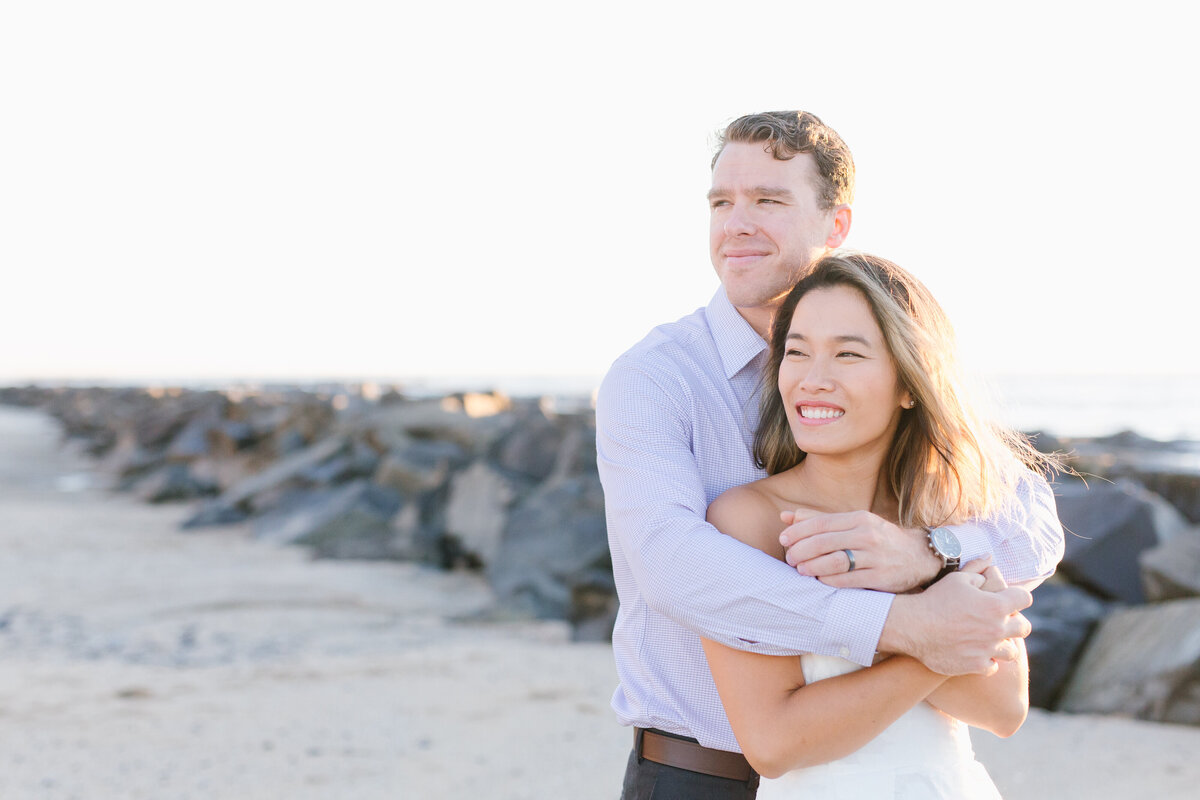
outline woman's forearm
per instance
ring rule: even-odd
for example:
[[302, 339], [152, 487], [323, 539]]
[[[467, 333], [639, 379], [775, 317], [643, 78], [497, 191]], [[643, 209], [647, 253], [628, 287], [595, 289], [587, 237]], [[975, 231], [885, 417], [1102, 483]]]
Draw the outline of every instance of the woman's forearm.
[[928, 702], [945, 713], [975, 727], [981, 728], [1001, 737], [1010, 736], [1020, 728], [1028, 714], [1028, 664], [1024, 640], [1016, 639], [1019, 654], [1017, 660], [1000, 662], [998, 671], [990, 676], [969, 675], [950, 678], [928, 696]]
[[799, 658], [765, 656], [734, 650], [707, 640], [703, 643], [720, 696], [738, 742], [751, 765], [764, 777], [775, 777], [792, 769], [826, 763], [860, 749], [948, 679], [907, 656], [894, 656], [875, 666], [805, 685], [799, 671]]

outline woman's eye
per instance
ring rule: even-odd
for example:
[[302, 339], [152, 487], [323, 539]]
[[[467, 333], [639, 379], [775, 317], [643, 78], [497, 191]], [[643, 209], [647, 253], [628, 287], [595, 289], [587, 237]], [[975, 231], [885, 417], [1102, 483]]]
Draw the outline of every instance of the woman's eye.
[[838, 354], [838, 358], [845, 357], [860, 358], [864, 357], [860, 354], [852, 351], [843, 351]]
[[805, 354], [801, 351], [794, 349], [789, 349], [785, 351], [785, 357], [803, 357]]

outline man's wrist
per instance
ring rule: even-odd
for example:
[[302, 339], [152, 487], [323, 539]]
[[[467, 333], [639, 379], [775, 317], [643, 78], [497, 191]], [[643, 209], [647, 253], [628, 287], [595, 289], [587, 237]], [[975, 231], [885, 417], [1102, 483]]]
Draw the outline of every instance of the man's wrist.
[[906, 595], [896, 595], [893, 600], [879, 638], [877, 653], [913, 655], [913, 641], [908, 635], [908, 620], [910, 612], [914, 610], [917, 597]]
[[956, 535], [951, 529], [944, 527], [939, 527], [931, 529], [926, 529], [926, 539], [928, 549], [937, 564], [937, 568], [933, 577], [923, 584], [921, 588], [927, 588], [935, 582], [950, 573], [958, 570], [961, 564], [962, 546]]

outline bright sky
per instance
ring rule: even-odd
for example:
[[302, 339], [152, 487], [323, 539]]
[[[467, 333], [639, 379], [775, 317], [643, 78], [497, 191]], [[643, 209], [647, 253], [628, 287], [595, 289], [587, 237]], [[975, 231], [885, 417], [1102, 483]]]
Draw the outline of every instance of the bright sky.
[[848, 140], [860, 171], [850, 245], [891, 258], [922, 277], [955, 320], [966, 359], [980, 372], [1198, 373], [1200, 274], [1193, 239], [1200, 206], [1195, 32], [1177, 3], [841, 3], [465, 2], [458, 3], [334, 2], [47, 2], [0, 5], [0, 382], [57, 378], [156, 378], [596, 375], [652, 327], [704, 305], [717, 285], [707, 254], [707, 192], [713, 132], [743, 112], [800, 107], [816, 112]]

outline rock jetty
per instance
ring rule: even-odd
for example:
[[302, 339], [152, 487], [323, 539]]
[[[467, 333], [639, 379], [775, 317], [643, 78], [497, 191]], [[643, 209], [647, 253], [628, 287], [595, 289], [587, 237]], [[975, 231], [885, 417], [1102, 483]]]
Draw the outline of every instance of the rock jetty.
[[[596, 471], [594, 415], [587, 398], [512, 398], [496, 392], [456, 393], [435, 397], [406, 396], [399, 388], [361, 384], [319, 386], [198, 389], [0, 387], [0, 402], [44, 409], [101, 464], [118, 488], [152, 503], [187, 502], [192, 506], [183, 531], [194, 536], [218, 526], [242, 522], [261, 539], [307, 547], [319, 558], [396, 559], [484, 572], [497, 598], [496, 617], [566, 618], [579, 639], [603, 640], [611, 634], [616, 601], [605, 531], [603, 496]], [[1107, 438], [1064, 440], [1038, 436], [1039, 447], [1064, 452], [1085, 481], [1063, 477], [1056, 488], [1060, 518], [1067, 530], [1066, 555], [1056, 576], [1035, 590], [1030, 617], [1031, 701], [1039, 707], [1200, 725], [1200, 553], [1200, 442], [1160, 443], [1127, 433]]]

